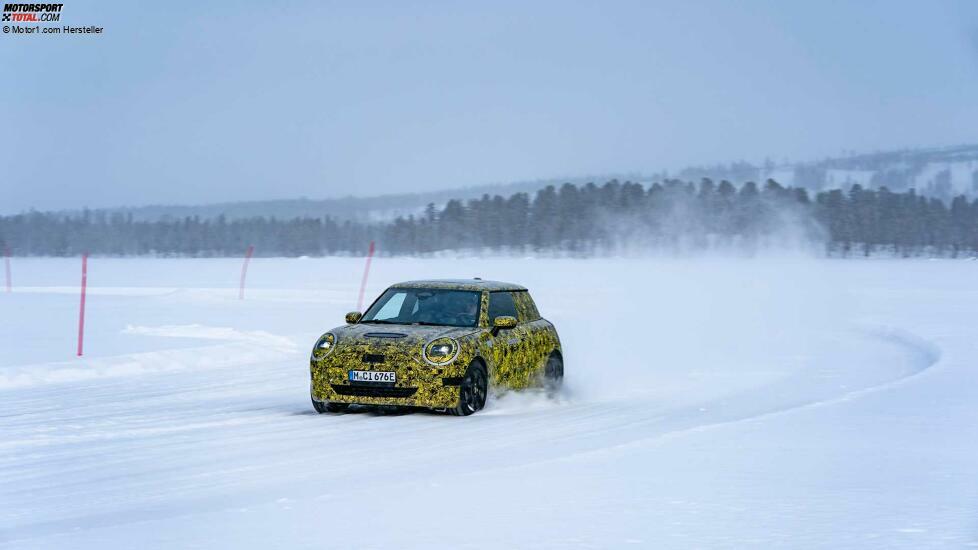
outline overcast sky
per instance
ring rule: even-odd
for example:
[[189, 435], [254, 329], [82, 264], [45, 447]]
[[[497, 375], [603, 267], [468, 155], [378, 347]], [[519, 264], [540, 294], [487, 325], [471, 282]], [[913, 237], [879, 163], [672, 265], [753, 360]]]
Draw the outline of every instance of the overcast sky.
[[740, 2], [494, 2], [422, 3], [325, 2], [119, 3], [66, 0], [61, 24], [104, 26], [103, 36], [0, 36], [0, 102], [4, 110], [0, 137], [0, 213], [41, 209], [377, 194], [609, 172], [647, 172], [729, 160], [811, 159], [843, 152], [978, 142], [978, 3], [966, 1]]

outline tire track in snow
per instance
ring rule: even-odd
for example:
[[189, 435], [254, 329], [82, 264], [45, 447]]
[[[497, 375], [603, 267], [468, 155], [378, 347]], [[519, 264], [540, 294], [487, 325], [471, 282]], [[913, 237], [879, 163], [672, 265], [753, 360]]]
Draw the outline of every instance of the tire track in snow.
[[[908, 355], [915, 357], [916, 368], [912, 372], [872, 385], [859, 388], [831, 397], [796, 403], [752, 414], [715, 421], [695, 422], [688, 426], [665, 430], [655, 434], [639, 437], [617, 444], [599, 448], [576, 451], [564, 456], [525, 463], [502, 469], [516, 469], [556, 461], [567, 461], [589, 456], [635, 448], [653, 441], [694, 433], [746, 422], [750, 422], [810, 409], [815, 409], [857, 399], [863, 396], [901, 386], [926, 373], [939, 362], [942, 353], [939, 346], [908, 331], [891, 327], [863, 328], [865, 334], [886, 340], [905, 349]], [[632, 427], [650, 422], [663, 421], [679, 414], [645, 419], [632, 423]], [[703, 408], [692, 408], [675, 412], [695, 416], [695, 411]], [[758, 391], [752, 390], [738, 397], [745, 400]], [[791, 379], [778, 385], [793, 385], [801, 382], [797, 380]]]

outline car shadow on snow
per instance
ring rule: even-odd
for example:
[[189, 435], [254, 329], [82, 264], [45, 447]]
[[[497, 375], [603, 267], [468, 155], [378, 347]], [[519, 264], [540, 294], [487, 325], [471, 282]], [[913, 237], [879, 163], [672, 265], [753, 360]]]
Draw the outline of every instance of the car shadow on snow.
[[[494, 392], [483, 410], [474, 414], [506, 414], [552, 407], [568, 403], [570, 395], [566, 387], [555, 390], [540, 388]], [[364, 415], [378, 417], [421, 415], [444, 417], [454, 416], [447, 410], [430, 409], [421, 407], [378, 405], [351, 405], [346, 411], [331, 413], [318, 413], [309, 405], [300, 410], [289, 408], [289, 414], [299, 416], [323, 416]]]
[[361, 415], [378, 417], [399, 416], [403, 416], [417, 414], [439, 416], [452, 416], [446, 411], [440, 411], [422, 408], [399, 406], [351, 405], [347, 411], [331, 413], [333, 412], [319, 413], [310, 407], [306, 410], [291, 410], [289, 414], [295, 416], [312, 416], [335, 417], [350, 415]]

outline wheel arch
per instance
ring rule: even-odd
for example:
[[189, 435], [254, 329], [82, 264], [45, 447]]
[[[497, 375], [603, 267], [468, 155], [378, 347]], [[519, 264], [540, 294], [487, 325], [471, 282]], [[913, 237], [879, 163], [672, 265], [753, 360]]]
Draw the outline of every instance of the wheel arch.
[[469, 361], [469, 365], [465, 366], [467, 367], [475, 363], [480, 364], [485, 371], [488, 376], [489, 370], [488, 362], [483, 358], [481, 354], [477, 354]]

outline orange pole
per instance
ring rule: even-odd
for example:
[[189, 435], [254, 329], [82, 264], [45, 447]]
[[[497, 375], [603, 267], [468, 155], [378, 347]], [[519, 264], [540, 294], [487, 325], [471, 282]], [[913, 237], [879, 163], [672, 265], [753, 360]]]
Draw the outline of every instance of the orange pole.
[[247, 249], [242, 267], [240, 279], [239, 290], [239, 300], [244, 300], [244, 293], [245, 283], [248, 266], [254, 250], [254, 246], [249, 245]]
[[81, 357], [83, 353], [84, 327], [85, 321], [86, 293], [87, 285], [87, 267], [88, 253], [84, 252], [82, 256], [82, 267], [81, 290], [79, 317], [78, 342], [77, 349], [77, 356]]

